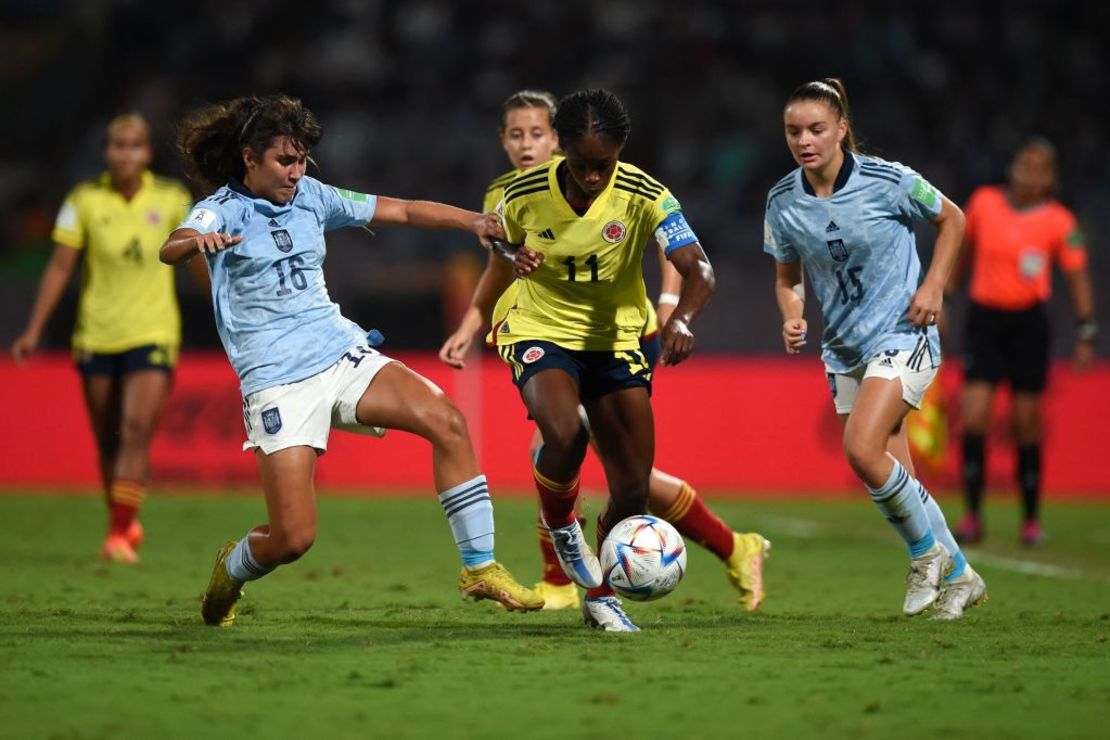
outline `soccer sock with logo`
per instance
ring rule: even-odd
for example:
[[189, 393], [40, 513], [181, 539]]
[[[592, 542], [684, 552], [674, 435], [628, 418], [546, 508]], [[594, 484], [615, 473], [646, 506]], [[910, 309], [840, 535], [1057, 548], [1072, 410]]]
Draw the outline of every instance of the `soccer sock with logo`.
[[927, 490], [919, 481], [915, 481], [917, 486], [918, 493], [927, 514], [931, 530], [935, 539], [941, 542], [949, 551], [952, 557], [953, 565], [951, 572], [945, 576], [944, 580], [948, 582], [962, 575], [967, 565], [967, 560], [947, 524], [943, 511]]
[[911, 558], [918, 557], [933, 547], [935, 542], [924, 505], [917, 491], [916, 481], [897, 460], [892, 460], [893, 468], [886, 482], [878, 489], [868, 488], [873, 501], [882, 513], [907, 544]]
[[579, 477], [577, 473], [570, 482], [556, 482], [544, 476], [534, 466], [533, 473], [535, 486], [539, 495], [543, 520], [549, 528], [556, 529], [570, 525], [574, 520], [574, 512], [579, 491]]
[[115, 535], [125, 535], [135, 520], [145, 498], [146, 494], [146, 486], [137, 481], [124, 479], [117, 479], [112, 482], [109, 490], [110, 512], [110, 534]]
[[494, 561], [494, 529], [493, 509], [485, 475], [478, 476], [438, 494], [438, 498], [447, 516], [456, 544], [459, 549], [464, 565], [469, 568], [476, 568]]
[[249, 532], [248, 535], [239, 541], [226, 560], [226, 566], [227, 572], [231, 579], [240, 584], [261, 578], [274, 570], [274, 566], [263, 566], [256, 561], [249, 544]]
[[712, 552], [722, 560], [727, 560], [733, 551], [735, 542], [732, 530], [704, 504], [696, 492], [687, 482], [681, 480], [681, 488], [676, 498], [664, 511], [653, 511], [652, 513], [669, 522], [685, 537], [694, 541]]
[[[610, 530], [610, 526], [606, 524], [606, 519], [609, 511], [608, 506], [599, 516], [597, 520], [597, 533], [596, 540], [597, 548], [596, 552], [600, 553], [602, 544], [603, 544]], [[597, 598], [615, 595], [613, 590], [605, 580], [603, 575], [602, 583], [597, 587], [586, 590], [586, 598]]]
[[985, 468], [985, 438], [981, 435], [965, 434], [963, 440], [963, 453], [962, 474], [967, 506], [970, 513], [978, 515], [980, 511], [984, 484]]
[[1022, 497], [1025, 522], [1037, 521], [1041, 478], [1041, 448], [1039, 444], [1019, 446], [1017, 450], [1017, 465], [1018, 481]]

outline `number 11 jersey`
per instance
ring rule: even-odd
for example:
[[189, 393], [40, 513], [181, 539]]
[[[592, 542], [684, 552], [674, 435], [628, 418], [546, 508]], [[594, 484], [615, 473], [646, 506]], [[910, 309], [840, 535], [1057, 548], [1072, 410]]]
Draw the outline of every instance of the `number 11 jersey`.
[[660, 240], [667, 252], [698, 241], [682, 215], [680, 204], [664, 186], [634, 166], [619, 161], [610, 182], [581, 217], [572, 209], [562, 193], [558, 179], [563, 158], [559, 157], [521, 174], [506, 186], [499, 208], [510, 243], [523, 244], [544, 255], [544, 264], [526, 279], [518, 281], [517, 290], [504, 293], [502, 301], [512, 301], [510, 306], [497, 305], [493, 316], [503, 317], [491, 332], [498, 347], [526, 340], [545, 340], [571, 350], [599, 351], [637, 349], [647, 318], [647, 304], [642, 271], [643, 252], [650, 237]]

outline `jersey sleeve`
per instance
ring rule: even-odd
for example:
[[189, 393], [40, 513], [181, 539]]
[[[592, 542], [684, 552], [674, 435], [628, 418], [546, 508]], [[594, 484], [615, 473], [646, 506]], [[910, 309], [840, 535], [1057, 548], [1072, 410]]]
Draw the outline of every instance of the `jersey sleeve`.
[[1055, 246], [1055, 252], [1056, 260], [1062, 271], [1070, 273], [1087, 267], [1087, 254], [1083, 237], [1075, 218], [1069, 211], [1063, 211], [1061, 221], [1061, 237]]
[[318, 191], [317, 195], [322, 208], [321, 214], [324, 230], [328, 231], [345, 227], [365, 225], [373, 219], [377, 203], [377, 196], [323, 184], [317, 183]]
[[919, 174], [911, 169], [902, 167], [902, 174], [899, 181], [895, 198], [895, 208], [900, 215], [916, 220], [931, 221], [940, 214], [943, 202], [943, 197], [939, 191]]
[[654, 235], [660, 247], [668, 258], [677, 249], [698, 242], [698, 238], [689, 225], [683, 214], [680, 203], [665, 187], [657, 198], [652, 202], [651, 211], [651, 218], [655, 225]]
[[518, 210], [515, 206], [506, 206], [505, 201], [503, 200], [497, 204], [495, 209], [502, 219], [502, 224], [506, 234], [506, 239], [509, 244], [519, 245], [523, 243], [526, 236], [526, 233], [518, 221], [519, 215]]
[[798, 262], [800, 258], [795, 248], [782, 233], [779, 227], [777, 212], [769, 202], [765, 213], [764, 226], [763, 248], [764, 252], [771, 255], [777, 262], [786, 264]]
[[85, 226], [77, 191], [73, 191], [66, 198], [58, 213], [52, 233], [52, 239], [55, 243], [76, 249], [83, 249], [85, 240]]
[[230, 233], [234, 228], [233, 219], [228, 218], [227, 207], [210, 197], [197, 203], [188, 213], [175, 230], [182, 229], [191, 229], [201, 233], [211, 233], [215, 232]]

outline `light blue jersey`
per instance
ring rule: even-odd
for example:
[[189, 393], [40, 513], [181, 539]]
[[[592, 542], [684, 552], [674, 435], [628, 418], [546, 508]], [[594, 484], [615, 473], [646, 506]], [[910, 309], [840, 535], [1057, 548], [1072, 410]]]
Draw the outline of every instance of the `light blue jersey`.
[[923, 278], [913, 230], [914, 220], [933, 220], [941, 212], [942, 195], [916, 172], [900, 164], [845, 152], [845, 161], [829, 198], [817, 198], [800, 167], [781, 180], [769, 192], [765, 221], [764, 250], [781, 263], [802, 262], [811, 286], [820, 303], [823, 315], [822, 358], [831, 373], [852, 372], [882, 351], [914, 349], [919, 369], [940, 364], [939, 336], [935, 327], [915, 328], [907, 318], [911, 300]]
[[240, 380], [243, 395], [308, 378], [336, 363], [351, 347], [367, 345], [365, 330], [341, 315], [339, 308], [329, 297], [322, 270], [326, 249], [324, 233], [338, 228], [369, 223], [375, 212], [377, 197], [331, 187], [307, 176], [300, 180], [291, 202], [281, 205], [254, 196], [239, 182], [231, 182], [197, 204], [179, 227], [203, 232], [223, 232], [244, 237], [240, 244], [207, 257], [217, 327], [223, 346]]

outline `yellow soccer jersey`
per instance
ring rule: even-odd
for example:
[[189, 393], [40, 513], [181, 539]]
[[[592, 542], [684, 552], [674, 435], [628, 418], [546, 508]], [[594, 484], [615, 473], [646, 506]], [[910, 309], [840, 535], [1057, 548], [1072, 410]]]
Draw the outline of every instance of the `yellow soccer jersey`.
[[149, 172], [144, 172], [141, 188], [129, 202], [111, 186], [109, 172], [79, 185], [68, 195], [59, 213], [53, 232], [53, 239], [56, 243], [85, 252], [77, 319], [72, 341], [74, 350], [105, 353], [117, 353], [148, 344], [178, 345], [180, 341], [180, 316], [175, 293], [173, 268], [160, 262], [159, 250], [169, 233], [186, 217], [193, 199], [182, 184], [174, 180], [158, 177]]
[[579, 217], [565, 200], [556, 178], [561, 157], [519, 175], [506, 185], [500, 206], [508, 239], [513, 243], [523, 243], [544, 255], [544, 264], [526, 279], [517, 281], [502, 297], [494, 311], [495, 323], [491, 336], [499, 346], [531, 339], [550, 341], [567, 349], [596, 351], [637, 349], [640, 337], [658, 330], [652, 305], [647, 301], [642, 272], [643, 251], [651, 235], [667, 217], [681, 210], [678, 203], [666, 188], [633, 166], [619, 161], [613, 178], [584, 215]]

